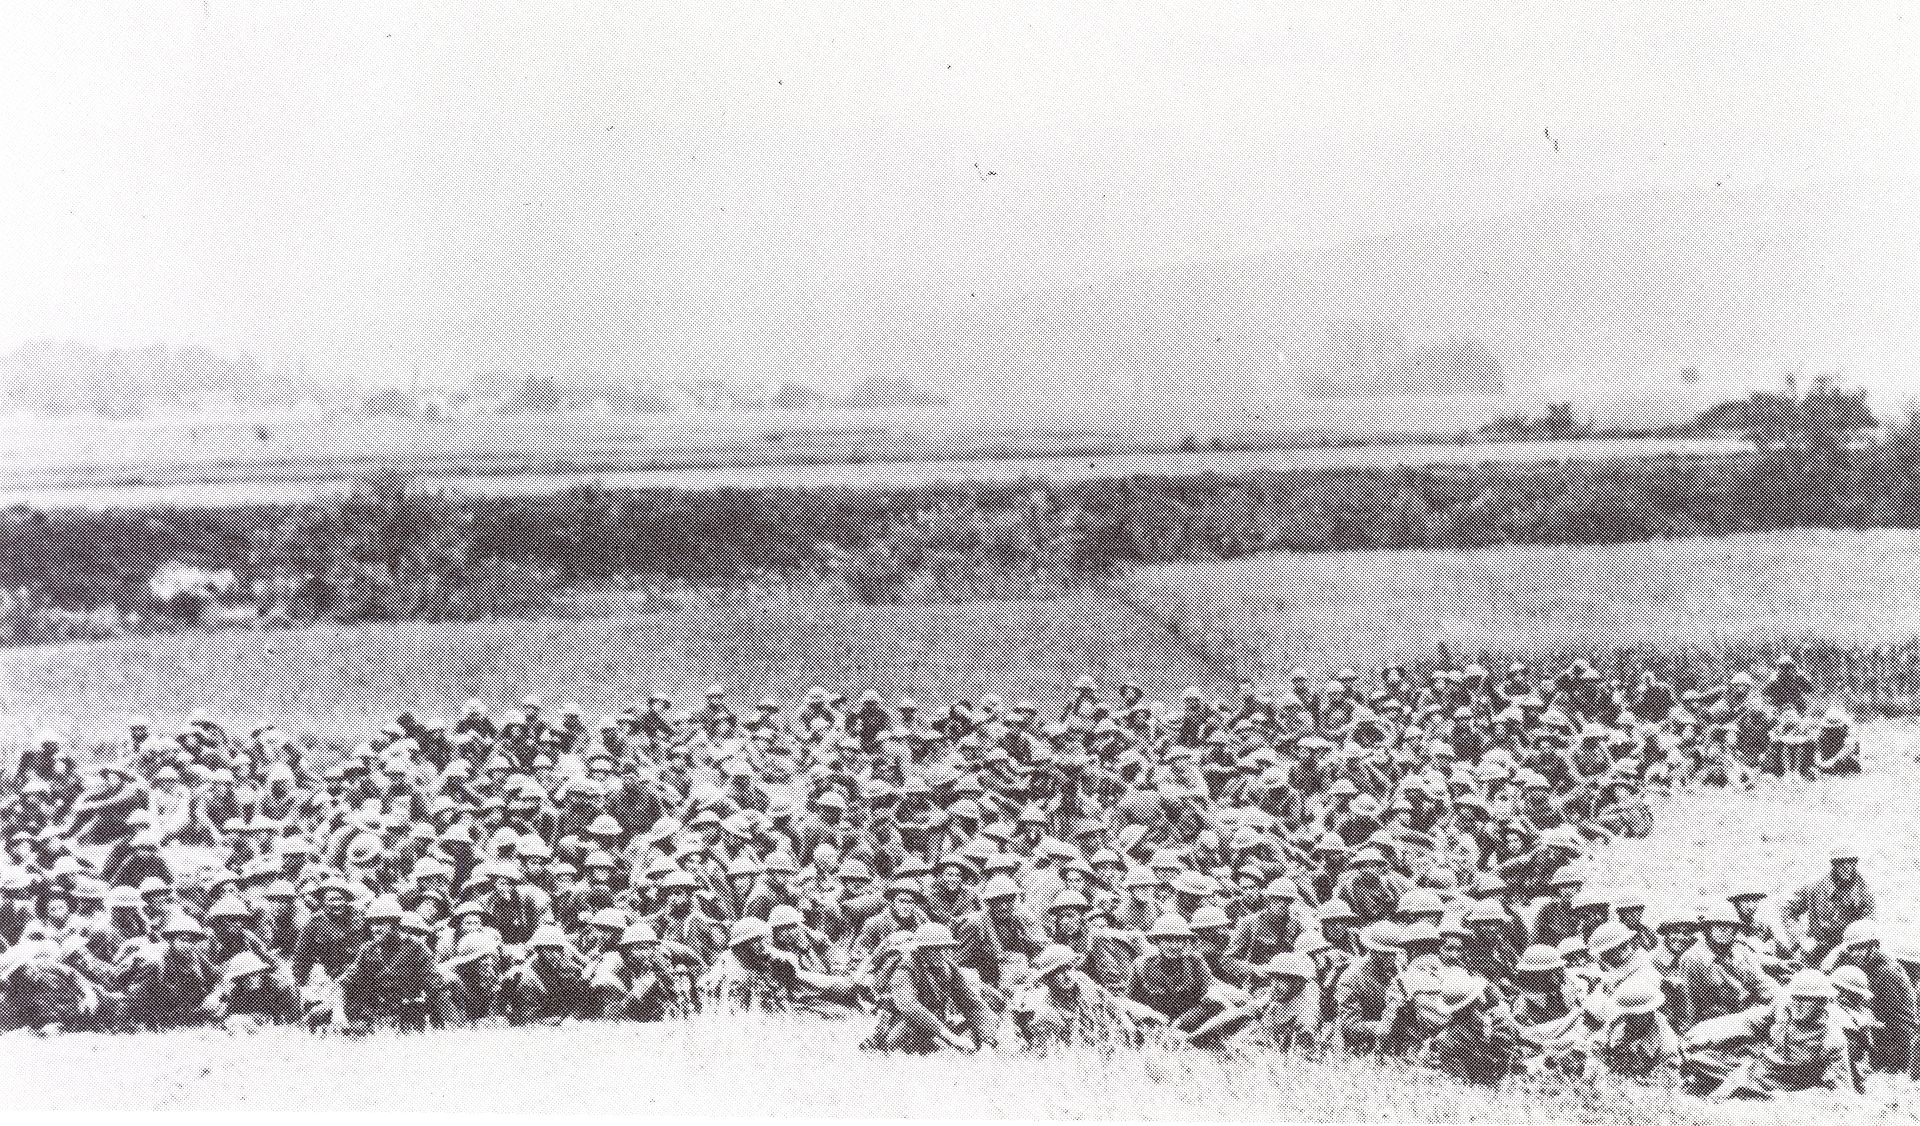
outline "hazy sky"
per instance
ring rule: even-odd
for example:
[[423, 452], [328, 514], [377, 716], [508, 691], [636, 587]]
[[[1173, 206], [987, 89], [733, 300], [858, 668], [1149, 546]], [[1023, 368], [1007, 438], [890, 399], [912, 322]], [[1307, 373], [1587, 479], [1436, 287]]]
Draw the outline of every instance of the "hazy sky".
[[654, 300], [695, 302], [831, 332], [848, 307], [1036, 287], [1137, 265], [1330, 242], [1428, 221], [1503, 213], [1546, 199], [1643, 190], [1792, 185], [1826, 177], [1920, 175], [1920, 10], [1909, 4], [1085, 4], [564, 4], [138, 3], [20, 2], [0, 8], [0, 348], [43, 335], [127, 346], [166, 341], [436, 361], [435, 333], [451, 333], [464, 360], [504, 354], [499, 325], [532, 323], [562, 335], [622, 340]]

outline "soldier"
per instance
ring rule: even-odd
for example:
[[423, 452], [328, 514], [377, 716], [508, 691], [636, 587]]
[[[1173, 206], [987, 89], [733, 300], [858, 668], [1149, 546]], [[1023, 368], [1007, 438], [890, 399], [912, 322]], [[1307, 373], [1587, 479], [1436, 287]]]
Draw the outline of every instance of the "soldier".
[[501, 1006], [511, 1024], [554, 1024], [590, 1018], [598, 1012], [582, 960], [556, 925], [542, 925], [527, 944], [527, 955], [502, 979]]
[[[1029, 1048], [1044, 1051], [1055, 1044], [1072, 1043], [1112, 1046], [1137, 1040], [1137, 1029], [1118, 998], [1093, 978], [1074, 967], [1079, 958], [1071, 948], [1057, 944], [1046, 947], [1033, 961], [1028, 984], [1016, 994], [1009, 1008], [1015, 1027]], [[1068, 890], [1061, 895], [1078, 894]]]
[[1058, 893], [1048, 911], [1047, 936], [1051, 943], [1064, 946], [1076, 954], [1076, 968], [1110, 991], [1124, 988], [1126, 975], [1131, 963], [1131, 953], [1118, 934], [1108, 927], [1091, 925], [1088, 920], [1092, 906], [1080, 891], [1069, 888]]
[[1856, 1093], [1865, 1093], [1867, 1074], [1873, 1070], [1874, 1042], [1882, 1027], [1874, 1016], [1871, 1006], [1873, 990], [1865, 974], [1857, 965], [1841, 966], [1829, 976], [1837, 993], [1834, 1004], [1840, 1021], [1846, 1033], [1849, 1047], [1849, 1063], [1854, 1077]]
[[1231, 939], [1232, 922], [1224, 910], [1216, 904], [1209, 902], [1197, 907], [1188, 922], [1195, 938], [1194, 947], [1216, 979], [1216, 1000], [1220, 1000], [1222, 995], [1237, 995], [1239, 982], [1245, 977], [1243, 973], [1227, 964], [1226, 955]]
[[1467, 934], [1463, 942], [1462, 967], [1496, 984], [1508, 980], [1521, 953], [1508, 941], [1507, 924], [1510, 918], [1496, 900], [1477, 900], [1466, 909], [1463, 921]]
[[1742, 923], [1729, 903], [1714, 903], [1700, 921], [1700, 937], [1678, 961], [1679, 990], [1685, 997], [1684, 1021], [1687, 1026], [1770, 1003], [1775, 989], [1747, 947], [1736, 942]]
[[1348, 905], [1363, 923], [1393, 919], [1401, 899], [1412, 887], [1403, 877], [1389, 869], [1387, 857], [1377, 846], [1369, 845], [1358, 849], [1347, 862], [1347, 869], [1335, 889], [1335, 896]]
[[1116, 916], [1116, 925], [1122, 930], [1146, 932], [1163, 913], [1160, 896], [1165, 881], [1149, 867], [1137, 867], [1128, 871], [1122, 881], [1126, 899]]
[[1872, 1017], [1878, 1026], [1872, 1034], [1869, 1061], [1873, 1069], [1896, 1075], [1909, 1073], [1916, 1035], [1920, 1033], [1920, 1013], [1916, 1010], [1915, 988], [1905, 969], [1882, 950], [1878, 926], [1870, 918], [1849, 923], [1841, 943], [1822, 968], [1838, 980], [1838, 972], [1849, 967], [1860, 972], [1867, 982]]
[[1421, 1058], [1430, 1065], [1467, 1083], [1493, 1086], [1519, 1069], [1521, 1050], [1519, 1031], [1485, 979], [1455, 968], [1439, 977], [1431, 998], [1426, 1004], [1437, 1026], [1421, 1048]]
[[1860, 854], [1858, 849], [1846, 843], [1837, 843], [1829, 849], [1829, 871], [1827, 875], [1795, 892], [1786, 902], [1782, 911], [1782, 922], [1797, 935], [1797, 948], [1806, 965], [1819, 966], [1842, 939], [1849, 924], [1874, 915], [1876, 904], [1874, 894], [1858, 870]]
[[689, 722], [703, 729], [709, 738], [718, 738], [723, 729], [737, 722], [737, 716], [725, 702], [726, 692], [724, 686], [714, 685], [707, 690], [704, 705], [688, 715]]
[[1834, 1007], [1835, 991], [1830, 980], [1816, 969], [1796, 972], [1780, 1002], [1696, 1025], [1685, 1038], [1685, 1073], [1696, 1088], [1718, 1100], [1739, 1096], [1767, 1098], [1778, 1092], [1817, 1089], [1846, 1092], [1856, 1089], [1846, 1029]]
[[[128, 765], [117, 762], [106, 762], [99, 767], [99, 782], [91, 792], [84, 795], [69, 810], [63, 822], [57, 829], [57, 835], [78, 845], [113, 844], [124, 840], [133, 833], [131, 817], [135, 811], [147, 812], [148, 806], [148, 788], [137, 780]], [[102, 866], [109, 883], [114, 882], [113, 865]]]
[[789, 954], [772, 950], [769, 944], [771, 929], [765, 921], [748, 916], [734, 921], [729, 931], [726, 950], [706, 971], [697, 984], [703, 1002], [728, 1010], [784, 1011], [793, 1007], [793, 989], [800, 976], [798, 964]]
[[1650, 1083], [1677, 1074], [1681, 1061], [1681, 1041], [1662, 1010], [1666, 997], [1640, 980], [1622, 988], [1610, 999], [1607, 1020], [1593, 1036], [1587, 1056], [1587, 1077], [1594, 1078], [1602, 1072]]
[[598, 1003], [598, 1013], [605, 1018], [652, 1022], [683, 1014], [692, 1003], [692, 985], [704, 968], [695, 952], [680, 944], [664, 942], [644, 920], [628, 926], [618, 940], [616, 948], [604, 954], [594, 968], [591, 986]]
[[1762, 692], [1768, 704], [1778, 711], [1792, 710], [1798, 712], [1806, 711], [1807, 700], [1814, 687], [1811, 681], [1790, 654], [1782, 653], [1777, 659], [1773, 673], [1762, 688]]
[[1324, 1011], [1314, 962], [1305, 954], [1284, 951], [1261, 965], [1252, 967], [1246, 979], [1252, 992], [1245, 1001], [1229, 1005], [1184, 1038], [1189, 1042], [1198, 1045], [1227, 1041], [1238, 1033], [1259, 1037], [1264, 1044], [1285, 1051], [1319, 1045]]
[[265, 961], [272, 961], [267, 945], [259, 936], [253, 911], [237, 895], [229, 894], [222, 897], [206, 912], [206, 923], [211, 932], [208, 953], [213, 962], [224, 970], [227, 964], [242, 952], [251, 952]]
[[961, 919], [979, 910], [982, 905], [971, 886], [977, 877], [978, 871], [970, 861], [960, 855], [949, 855], [941, 858], [934, 866], [933, 879], [926, 889], [926, 909], [929, 919], [955, 927]]
[[484, 908], [469, 902], [455, 912], [456, 925], [460, 930], [449, 955], [439, 965], [439, 974], [447, 1000], [449, 1023], [477, 1023], [496, 1012], [500, 994], [503, 956], [497, 934], [484, 925]]
[[1837, 704], [1830, 707], [1824, 715], [1811, 749], [1813, 771], [1819, 775], [1844, 775], [1860, 773], [1863, 769], [1861, 747], [1853, 732], [1852, 720], [1843, 707]]
[[541, 928], [552, 922], [551, 899], [542, 889], [525, 883], [521, 866], [514, 860], [499, 860], [482, 869], [481, 875], [489, 880], [492, 890], [482, 901], [487, 908], [488, 923], [500, 934], [503, 943], [511, 948], [524, 947]]
[[576, 931], [575, 949], [582, 959], [590, 963], [597, 961], [599, 956], [614, 949], [630, 922], [627, 912], [609, 905], [574, 923]]
[[128, 970], [127, 1015], [136, 1026], [151, 1030], [179, 1027], [203, 1022], [209, 1015], [206, 1004], [220, 981], [220, 973], [208, 957], [203, 945], [208, 935], [202, 925], [183, 910], [176, 910], [159, 929], [165, 945], [145, 951]]
[[889, 1004], [892, 1014], [883, 1039], [877, 1043], [881, 1050], [925, 1054], [947, 1049], [970, 1052], [996, 1044], [997, 1020], [956, 960], [957, 943], [947, 926], [929, 921], [919, 927], [890, 981]]
[[315, 968], [323, 969], [330, 980], [336, 981], [354, 959], [367, 936], [365, 924], [356, 916], [352, 906], [353, 886], [340, 877], [329, 877], [321, 882], [313, 892], [319, 908], [301, 928], [295, 941], [291, 963], [292, 979], [296, 987], [306, 987]]
[[1697, 941], [1698, 919], [1689, 913], [1677, 913], [1660, 921], [1657, 927], [1658, 945], [1650, 956], [1650, 963], [1661, 975], [1667, 1020], [1682, 1032], [1692, 1024], [1690, 999], [1687, 995], [1681, 962]]
[[222, 983], [207, 1004], [212, 1016], [230, 1031], [250, 1031], [264, 1025], [297, 1023], [302, 1016], [299, 995], [276, 971], [269, 961], [250, 950], [242, 950], [225, 965]]
[[1347, 967], [1337, 982], [1336, 1009], [1340, 1035], [1346, 1049], [1357, 1052], [1374, 1052], [1386, 1043], [1386, 1027], [1384, 1022], [1390, 990], [1399, 971], [1399, 926], [1382, 920], [1370, 925], [1361, 932], [1362, 956]]
[[1255, 966], [1264, 966], [1279, 954], [1292, 952], [1305, 928], [1295, 908], [1300, 888], [1291, 878], [1280, 875], [1267, 884], [1265, 905], [1261, 910], [1243, 918], [1236, 924], [1231, 942], [1225, 956], [1234, 977], [1245, 977]]
[[924, 898], [919, 881], [911, 878], [899, 878], [888, 884], [886, 892], [886, 908], [873, 916], [862, 928], [853, 946], [852, 955], [856, 961], [872, 956], [892, 934], [902, 932], [912, 933], [929, 920], [924, 910]]
[[792, 855], [782, 849], [777, 849], [762, 862], [758, 880], [744, 901], [743, 914], [766, 920], [776, 906], [798, 906], [801, 897], [792, 884], [799, 871], [799, 866]]
[[111, 998], [86, 976], [61, 960], [61, 945], [36, 931], [23, 934], [21, 941], [0, 959], [0, 1033], [26, 1029], [42, 1034], [53, 1034], [69, 1030], [110, 1027], [114, 1010]]
[[1154, 949], [1136, 959], [1128, 975], [1127, 999], [1151, 1011], [1180, 1032], [1193, 1032], [1221, 1010], [1209, 997], [1216, 980], [1202, 957], [1193, 947], [1195, 937], [1188, 923], [1174, 913], [1164, 914], [1145, 935]]
[[1382, 1012], [1380, 1050], [1384, 1053], [1406, 1053], [1418, 1048], [1430, 1038], [1453, 1011], [1433, 1000], [1443, 989], [1451, 969], [1439, 957], [1442, 939], [1439, 929], [1426, 920], [1403, 926], [1398, 937], [1403, 962], [1386, 992], [1386, 1001]]
[[1559, 943], [1570, 937], [1584, 937], [1574, 907], [1575, 900], [1583, 889], [1585, 874], [1569, 865], [1559, 869], [1547, 880], [1548, 895], [1537, 908], [1530, 937], [1532, 943], [1558, 947]]
[[1538, 1039], [1550, 1039], [1566, 1034], [1577, 1022], [1581, 997], [1574, 993], [1564, 972], [1565, 962], [1554, 948], [1536, 944], [1527, 948], [1515, 963], [1507, 988], [1512, 1011], [1517, 1023]]
[[1022, 907], [1019, 886], [1007, 875], [996, 875], [987, 881], [979, 894], [984, 907], [959, 921], [955, 929], [960, 951], [958, 961], [961, 966], [975, 971], [983, 985], [994, 991], [1019, 979], [1032, 959], [1047, 945], [1045, 934], [1038, 921]]
[[424, 943], [401, 928], [403, 912], [396, 898], [384, 896], [374, 899], [366, 913], [366, 939], [340, 978], [343, 1023], [349, 1031], [366, 1032], [376, 1025], [389, 1025], [405, 1030], [423, 1029], [435, 1012], [440, 981], [434, 959]]
[[696, 900], [698, 881], [686, 871], [676, 868], [663, 877], [656, 888], [665, 903], [660, 910], [644, 919], [660, 935], [663, 942], [672, 942], [693, 951], [704, 966], [710, 965], [724, 948], [726, 935], [725, 924], [705, 911]]

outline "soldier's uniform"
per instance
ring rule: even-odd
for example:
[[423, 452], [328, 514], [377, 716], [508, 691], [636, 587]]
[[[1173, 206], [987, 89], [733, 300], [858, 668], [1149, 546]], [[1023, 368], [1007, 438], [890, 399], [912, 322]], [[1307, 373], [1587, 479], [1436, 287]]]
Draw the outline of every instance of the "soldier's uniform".
[[161, 1029], [201, 1023], [211, 1015], [203, 1007], [220, 982], [220, 971], [200, 947], [171, 939], [177, 934], [198, 932], [198, 924], [189, 920], [168, 922], [165, 927], [170, 939], [163, 947], [150, 949], [145, 957], [137, 959], [128, 972], [126, 1010], [129, 1021], [144, 1028]]
[[888, 1006], [891, 1015], [878, 1046], [883, 1050], [924, 1054], [951, 1047], [957, 1024], [976, 1047], [995, 1042], [998, 1021], [968, 977], [955, 964], [930, 962], [918, 955], [923, 951], [955, 945], [947, 927], [930, 921], [917, 930], [909, 950], [889, 977]]
[[351, 1026], [391, 1024], [404, 1028], [423, 1028], [435, 1013], [440, 981], [432, 954], [420, 940], [397, 929], [380, 939], [368, 939], [341, 978], [344, 1017]]

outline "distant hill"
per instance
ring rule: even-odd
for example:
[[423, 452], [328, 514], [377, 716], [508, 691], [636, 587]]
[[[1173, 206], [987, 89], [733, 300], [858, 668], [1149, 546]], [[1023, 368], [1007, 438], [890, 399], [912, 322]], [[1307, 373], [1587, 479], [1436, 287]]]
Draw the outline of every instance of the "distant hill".
[[[360, 405], [370, 393], [415, 382], [424, 366], [432, 386], [455, 389], [488, 370], [553, 377], [569, 387], [680, 388], [695, 402], [739, 403], [792, 383], [861, 405], [943, 402], [1026, 417], [1076, 403], [1146, 415], [1197, 403], [1225, 418], [1243, 410], [1277, 418], [1298, 396], [1497, 395], [1616, 404], [1609, 421], [1670, 421], [1777, 379], [1783, 368], [1834, 369], [1894, 402], [1920, 382], [1920, 180], [1772, 190], [1642, 194], [1566, 202], [1473, 222], [1410, 226], [1386, 237], [1230, 259], [1126, 270], [1075, 285], [1006, 297], [929, 287], [872, 294], [840, 279], [769, 265], [765, 284], [743, 295], [703, 287], [698, 274], [636, 267], [607, 274], [607, 284], [512, 295], [493, 316], [446, 310], [341, 327], [338, 340], [316, 342], [308, 365], [226, 357], [192, 346], [105, 352], [79, 344], [36, 342], [0, 357], [0, 409], [136, 413], [149, 401], [175, 407], [302, 396]], [[448, 260], [443, 290], [452, 295], [489, 294], [504, 276], [498, 263]]]
[[[1850, 378], [1885, 392], [1915, 384], [1920, 363], [1920, 183], [1903, 181], [1778, 192], [1750, 191], [1695, 195], [1646, 194], [1567, 203], [1495, 219], [1410, 229], [1394, 235], [1315, 250], [1129, 272], [1106, 282], [1033, 294], [900, 329], [885, 350], [915, 355], [919, 377], [954, 393], [1026, 401], [1072, 395], [1208, 395], [1238, 398], [1299, 392], [1344, 393], [1486, 389], [1486, 366], [1419, 366], [1382, 380], [1397, 364], [1353, 365], [1349, 382], [1339, 380], [1341, 326], [1372, 325], [1398, 337], [1407, 362], [1428, 348], [1484, 348], [1512, 390], [1590, 396], [1667, 394], [1704, 403], [1725, 390], [1771, 380], [1784, 366], [1841, 367]], [[1697, 367], [1699, 387], [1682, 387], [1679, 372]]]

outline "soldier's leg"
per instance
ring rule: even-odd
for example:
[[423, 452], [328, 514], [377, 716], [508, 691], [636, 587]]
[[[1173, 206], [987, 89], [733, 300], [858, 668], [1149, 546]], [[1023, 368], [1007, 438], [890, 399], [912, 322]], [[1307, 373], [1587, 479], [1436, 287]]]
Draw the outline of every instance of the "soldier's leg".
[[627, 1003], [627, 996], [624, 990], [616, 986], [603, 984], [591, 986], [594, 1010], [605, 1020], [639, 1019], [629, 1014]]
[[1172, 1023], [1173, 1027], [1182, 1032], [1190, 1032], [1200, 1027], [1215, 1016], [1224, 1011], [1224, 1005], [1209, 999], [1202, 1002], [1175, 1018]]
[[1897, 1075], [1907, 1073], [1911, 1064], [1911, 1035], [1908, 1030], [1883, 1027], [1875, 1033], [1869, 1047], [1869, 1058], [1875, 1070]]

